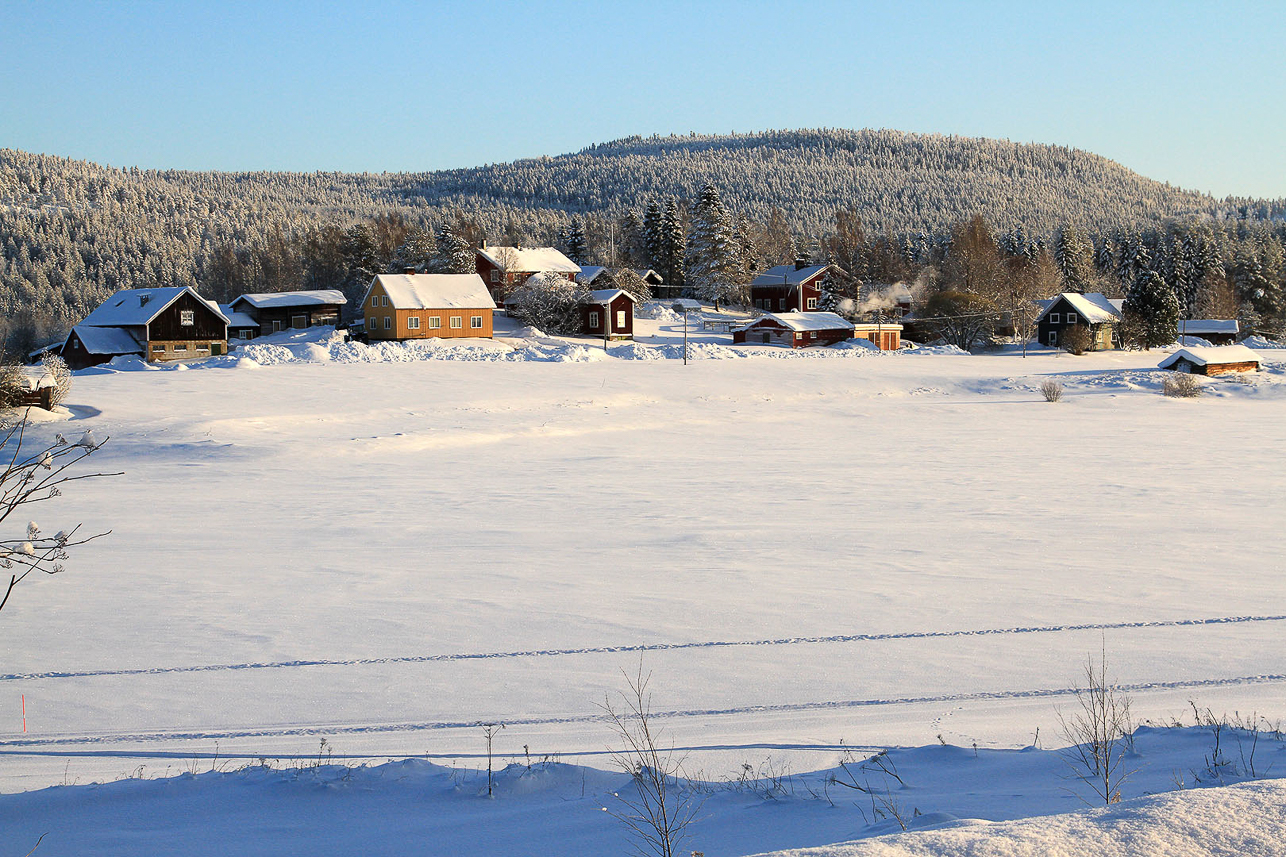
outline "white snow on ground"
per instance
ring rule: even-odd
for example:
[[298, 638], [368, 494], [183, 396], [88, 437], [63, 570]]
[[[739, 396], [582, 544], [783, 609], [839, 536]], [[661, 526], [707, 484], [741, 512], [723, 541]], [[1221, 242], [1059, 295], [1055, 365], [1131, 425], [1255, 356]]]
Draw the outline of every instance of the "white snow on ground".
[[[1200, 380], [1207, 395], [1186, 401], [1163, 397], [1156, 353], [956, 355], [931, 348], [908, 353], [728, 347], [726, 334], [694, 333], [689, 342], [725, 359], [619, 359], [656, 351], [677, 357], [682, 331], [666, 320], [653, 339], [611, 345], [513, 330], [502, 340], [368, 347], [289, 332], [180, 371], [128, 361], [79, 373], [67, 404], [71, 423], [32, 427], [32, 441], [85, 428], [111, 440], [91, 461], [125, 476], [76, 484], [38, 515], [48, 532], [75, 522], [112, 535], [79, 549], [65, 574], [24, 582], [3, 613], [7, 654], [0, 668], [0, 787], [9, 792], [178, 767], [198, 753], [234, 762], [309, 755], [322, 737], [355, 760], [419, 756], [477, 771], [481, 720], [505, 721], [495, 749], [504, 764], [531, 754], [602, 767], [610, 738], [596, 706], [642, 658], [668, 732], [712, 780], [767, 762], [798, 772], [830, 769], [848, 746], [931, 747], [939, 740], [980, 751], [1052, 744], [1056, 715], [1087, 656], [1106, 646], [1115, 677], [1130, 688], [1138, 717], [1164, 721], [1199, 705], [1284, 717], [1282, 463], [1286, 458], [1286, 352], [1262, 349], [1263, 372]], [[82, 792], [53, 791], [0, 799], [27, 819], [80, 818], [72, 810]], [[862, 833], [852, 820], [807, 839], [741, 841], [724, 854], [838, 841]], [[1126, 786], [1126, 798], [1170, 787], [1169, 773]], [[1037, 388], [1049, 376], [1064, 384], [1064, 401], [1044, 403]], [[159, 832], [175, 822], [142, 809], [128, 816]], [[1003, 818], [1072, 808], [1040, 799]], [[811, 829], [809, 810], [763, 828]], [[935, 801], [921, 810], [991, 817]]]

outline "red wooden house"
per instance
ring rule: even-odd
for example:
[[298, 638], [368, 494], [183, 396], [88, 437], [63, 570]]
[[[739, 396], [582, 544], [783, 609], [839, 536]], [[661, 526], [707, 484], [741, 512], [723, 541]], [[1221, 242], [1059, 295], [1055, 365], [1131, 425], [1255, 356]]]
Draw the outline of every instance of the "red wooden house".
[[505, 296], [516, 286], [534, 274], [547, 272], [557, 274], [573, 281], [581, 271], [580, 267], [555, 248], [532, 248], [489, 246], [485, 244], [476, 251], [476, 271], [485, 283], [498, 307], [503, 307]]
[[793, 309], [802, 312], [816, 310], [823, 290], [830, 288], [833, 280], [839, 273], [839, 269], [832, 265], [810, 266], [799, 260], [793, 265], [780, 265], [769, 269], [754, 279], [750, 287], [752, 304], [757, 308], [769, 312], [785, 312]]
[[627, 292], [617, 289], [604, 289], [589, 292], [582, 305], [583, 333], [613, 339], [632, 339], [634, 315], [635, 299]]
[[733, 344], [771, 344], [795, 347], [823, 346], [850, 339], [854, 337], [854, 325], [839, 315], [828, 312], [790, 312], [778, 314], [768, 313], [733, 331]]

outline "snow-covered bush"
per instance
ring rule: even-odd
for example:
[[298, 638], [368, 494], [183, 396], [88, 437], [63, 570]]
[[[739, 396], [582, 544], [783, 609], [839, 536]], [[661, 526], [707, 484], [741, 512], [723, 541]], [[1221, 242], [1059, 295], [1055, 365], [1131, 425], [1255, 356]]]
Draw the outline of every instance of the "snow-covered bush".
[[1063, 389], [1061, 383], [1052, 379], [1044, 379], [1038, 387], [1046, 402], [1057, 402], [1061, 400]]
[[558, 274], [545, 272], [532, 275], [506, 297], [506, 307], [512, 315], [524, 323], [553, 334], [568, 334], [578, 332], [580, 328], [580, 303], [586, 292], [581, 286]]
[[46, 373], [51, 376], [54, 381], [54, 388], [51, 395], [51, 407], [61, 404], [69, 393], [72, 385], [72, 374], [64, 359], [59, 355], [47, 351], [41, 354], [41, 363]]
[[1196, 377], [1190, 374], [1180, 372], [1168, 375], [1164, 378], [1162, 387], [1164, 396], [1186, 398], [1202, 396], [1203, 389]]

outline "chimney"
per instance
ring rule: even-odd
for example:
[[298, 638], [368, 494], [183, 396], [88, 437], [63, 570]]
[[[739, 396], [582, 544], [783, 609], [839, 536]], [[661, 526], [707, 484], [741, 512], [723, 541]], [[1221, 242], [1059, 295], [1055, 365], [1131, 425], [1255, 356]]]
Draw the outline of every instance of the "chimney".
[[807, 261], [801, 258], [796, 258], [794, 262], [795, 270], [801, 270], [809, 266], [808, 265]]
[[413, 267], [406, 267], [404, 273], [407, 275], [413, 275], [417, 273], [417, 270]]
[[144, 293], [139, 296], [140, 303], [140, 307], [145, 306], [149, 302], [151, 297], [150, 293]]

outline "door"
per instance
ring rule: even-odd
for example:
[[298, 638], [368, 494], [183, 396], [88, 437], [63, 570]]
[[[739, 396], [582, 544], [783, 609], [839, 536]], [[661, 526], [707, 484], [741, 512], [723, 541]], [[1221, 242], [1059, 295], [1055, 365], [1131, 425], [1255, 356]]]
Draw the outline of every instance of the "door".
[[272, 333], [280, 332], [283, 328], [282, 321], [280, 320], [272, 320]]
[[308, 315], [292, 315], [292, 328], [297, 329], [303, 329], [308, 327]]

